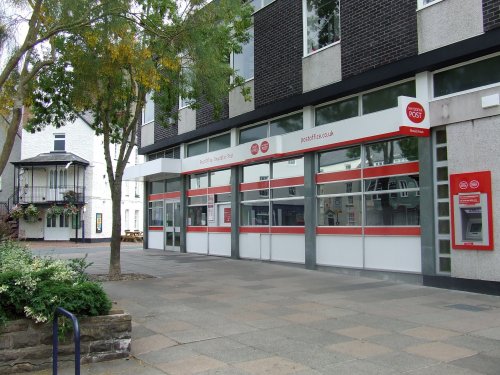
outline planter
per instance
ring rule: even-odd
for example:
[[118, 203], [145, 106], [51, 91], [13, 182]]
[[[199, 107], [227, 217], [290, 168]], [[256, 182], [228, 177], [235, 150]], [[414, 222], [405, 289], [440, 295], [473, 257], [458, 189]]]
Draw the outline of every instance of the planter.
[[[52, 324], [37, 324], [27, 318], [8, 322], [5, 327], [0, 327], [0, 374], [9, 374], [41, 370], [52, 367]], [[120, 358], [128, 357], [130, 353], [131, 335], [131, 316], [122, 312], [119, 312], [104, 316], [79, 318], [81, 341], [81, 363], [97, 362]], [[59, 365], [72, 363], [74, 359], [74, 344], [72, 336], [60, 341], [59, 347]]]

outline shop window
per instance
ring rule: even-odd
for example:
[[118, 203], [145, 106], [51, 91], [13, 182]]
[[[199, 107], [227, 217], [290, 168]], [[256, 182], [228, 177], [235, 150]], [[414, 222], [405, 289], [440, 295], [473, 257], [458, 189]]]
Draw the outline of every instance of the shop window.
[[362, 220], [361, 209], [362, 205], [362, 195], [350, 195], [352, 196], [322, 197], [318, 198], [318, 226], [362, 226]]
[[365, 148], [366, 166], [376, 166], [394, 164], [409, 162], [418, 160], [418, 138], [403, 138], [405, 139], [386, 141], [368, 145]]
[[46, 224], [47, 228], [55, 228], [56, 226], [56, 216], [54, 215], [47, 215], [46, 220]]
[[306, 25], [305, 24], [306, 54], [311, 53], [336, 42], [340, 40], [340, 0], [305, 0], [306, 15], [305, 19]]
[[223, 170], [212, 172], [210, 172], [210, 186], [212, 187], [219, 186], [223, 186], [230, 185], [231, 183], [231, 170], [229, 169], [225, 169], [227, 170]]
[[230, 133], [226, 133], [224, 134], [219, 136], [213, 137], [208, 139], [209, 144], [209, 148], [208, 151], [211, 152], [227, 148], [231, 146], [231, 140]]
[[299, 197], [304, 196], [304, 186], [294, 186], [292, 187], [276, 188], [272, 189], [272, 197], [273, 199], [282, 198]]
[[240, 130], [239, 135], [239, 144], [242, 144], [269, 137], [268, 136], [268, 124], [262, 124], [255, 126], [251, 127]]
[[163, 226], [163, 201], [152, 201], [154, 202], [149, 202], [148, 209], [148, 216], [149, 226]]
[[230, 193], [227, 193], [223, 194], [216, 194], [215, 197], [215, 203], [226, 203], [231, 202], [231, 195]]
[[346, 181], [327, 183], [318, 185], [318, 195], [334, 195], [348, 193], [361, 193], [361, 180], [354, 180], [356, 181], [344, 182]]
[[65, 134], [54, 134], [54, 151], [65, 151]]
[[187, 147], [187, 157], [190, 157], [198, 155], [205, 154], [207, 151], [207, 141], [205, 138], [204, 140], [188, 144]]
[[364, 115], [375, 112], [399, 106], [398, 105], [398, 97], [403, 96], [416, 97], [416, 92], [415, 81], [406, 82], [379, 90], [367, 93], [362, 95], [362, 112]]
[[269, 179], [270, 171], [270, 167], [269, 163], [262, 163], [260, 164], [256, 164], [245, 166], [243, 168], [243, 181], [244, 183], [261, 181]]
[[204, 174], [197, 174], [190, 176], [190, 189], [208, 188], [208, 176], [205, 172]]
[[500, 83], [500, 69], [497, 68], [500, 66], [500, 55], [497, 56], [447, 70], [434, 74], [433, 78], [434, 88], [434, 97], [438, 97], [485, 86]]
[[272, 216], [273, 220], [272, 225], [275, 226], [304, 226], [304, 199], [295, 199], [293, 200], [284, 200], [272, 201]]
[[252, 26], [248, 31], [250, 37], [247, 43], [243, 44], [241, 53], [234, 53], [232, 58], [233, 64], [233, 68], [239, 76], [243, 77], [246, 81], [254, 78], [254, 29]]
[[298, 113], [291, 116], [284, 117], [274, 120], [270, 121], [270, 136], [285, 134], [297, 131], [303, 129], [303, 117], [302, 113]]
[[69, 228], [70, 224], [70, 216], [66, 215], [59, 215], [59, 227], [62, 228]]
[[336, 172], [351, 169], [361, 168], [361, 146], [356, 146], [350, 148], [338, 150], [329, 151], [325, 152], [319, 154], [319, 173], [330, 172]]
[[317, 108], [315, 114], [315, 126], [323, 125], [339, 121], [358, 116], [359, 114], [358, 97], [354, 97], [349, 99], [338, 102], [333, 103], [322, 107]]
[[248, 201], [266, 199], [270, 196], [269, 195], [268, 190], [253, 190], [249, 191], [245, 191], [241, 193], [241, 197], [242, 201]]
[[269, 225], [269, 203], [267, 200], [262, 202], [241, 202], [241, 225], [248, 226]]
[[206, 226], [207, 224], [207, 207], [208, 206], [205, 205], [201, 206], [189, 206], [188, 209], [188, 225], [191, 226]]
[[375, 200], [375, 195], [370, 194], [366, 195], [365, 202], [365, 206], [366, 226], [403, 226], [420, 225], [420, 209], [419, 198], [413, 191], [412, 194], [407, 197], [403, 200], [396, 198], [392, 198], [390, 193], [385, 193], [377, 194], [377, 198]]

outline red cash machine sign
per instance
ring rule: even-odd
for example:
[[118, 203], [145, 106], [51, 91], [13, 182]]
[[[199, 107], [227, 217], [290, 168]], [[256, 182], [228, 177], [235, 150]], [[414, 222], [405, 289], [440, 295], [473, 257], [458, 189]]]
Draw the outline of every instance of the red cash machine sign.
[[466, 195], [459, 195], [459, 204], [462, 205], [475, 205], [480, 204], [480, 194], [468, 194]]

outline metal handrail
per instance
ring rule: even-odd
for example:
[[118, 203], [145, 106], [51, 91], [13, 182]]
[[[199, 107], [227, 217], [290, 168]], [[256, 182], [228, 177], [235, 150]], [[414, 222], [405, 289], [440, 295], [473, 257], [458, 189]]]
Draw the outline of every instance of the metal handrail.
[[73, 325], [75, 348], [75, 375], [80, 375], [80, 330], [78, 321], [75, 315], [61, 307], [57, 307], [54, 314], [53, 327], [53, 352], [52, 356], [53, 364], [53, 375], [57, 375], [58, 373], [58, 314], [63, 315], [72, 320]]

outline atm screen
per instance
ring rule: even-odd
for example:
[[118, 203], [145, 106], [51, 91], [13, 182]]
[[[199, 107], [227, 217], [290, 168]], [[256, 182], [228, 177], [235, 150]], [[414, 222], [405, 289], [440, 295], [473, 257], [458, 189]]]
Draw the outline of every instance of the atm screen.
[[480, 232], [481, 232], [482, 228], [482, 223], [473, 223], [470, 225], [470, 229], [469, 231], [473, 233]]

